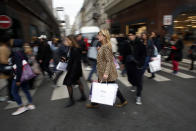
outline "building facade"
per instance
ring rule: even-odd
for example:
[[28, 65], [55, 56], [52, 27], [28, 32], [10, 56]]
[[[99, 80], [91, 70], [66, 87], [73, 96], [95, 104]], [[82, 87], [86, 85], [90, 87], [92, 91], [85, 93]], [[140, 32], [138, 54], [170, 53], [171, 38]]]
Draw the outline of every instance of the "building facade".
[[[59, 27], [57, 22], [52, 12], [51, 7], [48, 7], [48, 3], [50, 0], [49, 1], [41, 0], [33, 1], [35, 0], [1, 0], [0, 3], [0, 15], [5, 15], [9, 16], [12, 20], [12, 25], [10, 29], [6, 29], [10, 32], [13, 38], [21, 38], [28, 42], [30, 42], [33, 36], [40, 36], [41, 34], [45, 34], [49, 38], [54, 37], [54, 36], [58, 37], [60, 36]], [[4, 31], [2, 30], [0, 30], [0, 31]]]
[[127, 34], [131, 28], [137, 32], [141, 32], [146, 30], [149, 32], [154, 31], [159, 33], [160, 34], [170, 33], [168, 34], [176, 33], [183, 34], [183, 36], [191, 37], [186, 39], [193, 39], [194, 36], [196, 36], [196, 1], [194, 0], [108, 0], [105, 11], [108, 15], [108, 16], [112, 21], [111, 27], [110, 28], [112, 33], [117, 33], [115, 34], [122, 33]]
[[110, 21], [109, 21], [106, 13], [105, 12], [105, 6], [107, 2], [106, 0], [85, 0], [83, 5], [75, 20], [74, 25], [72, 31], [72, 32], [79, 31], [79, 29], [83, 26], [97, 26], [102, 29], [109, 29], [110, 25]]

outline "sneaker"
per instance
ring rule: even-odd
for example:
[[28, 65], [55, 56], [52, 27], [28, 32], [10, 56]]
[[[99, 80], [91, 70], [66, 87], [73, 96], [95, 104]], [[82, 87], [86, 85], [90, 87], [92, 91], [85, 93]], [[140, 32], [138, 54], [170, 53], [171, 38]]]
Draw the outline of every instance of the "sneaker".
[[124, 102], [116, 105], [116, 107], [120, 108], [128, 104], [127, 100], [126, 102], [125, 100]]
[[29, 110], [33, 110], [36, 109], [35, 105], [29, 104], [26, 108]]
[[135, 92], [136, 91], [136, 87], [134, 86], [129, 87], [132, 88], [130, 90], [131, 92]]
[[25, 106], [18, 108], [17, 111], [13, 112], [12, 115], [15, 115], [13, 116], [18, 115], [22, 113], [23, 113], [28, 110]]
[[90, 108], [88, 109], [93, 108], [98, 108], [99, 105], [98, 104], [94, 105], [92, 104], [88, 104], [87, 103], [86, 108]]
[[141, 97], [137, 97], [136, 100], [136, 104], [138, 105], [142, 105]]

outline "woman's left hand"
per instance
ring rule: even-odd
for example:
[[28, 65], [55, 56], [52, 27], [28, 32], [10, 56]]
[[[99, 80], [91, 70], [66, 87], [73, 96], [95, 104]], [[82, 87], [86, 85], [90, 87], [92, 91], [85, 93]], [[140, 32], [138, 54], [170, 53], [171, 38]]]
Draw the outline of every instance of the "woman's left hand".
[[108, 75], [104, 74], [103, 79], [107, 80], [108, 79]]

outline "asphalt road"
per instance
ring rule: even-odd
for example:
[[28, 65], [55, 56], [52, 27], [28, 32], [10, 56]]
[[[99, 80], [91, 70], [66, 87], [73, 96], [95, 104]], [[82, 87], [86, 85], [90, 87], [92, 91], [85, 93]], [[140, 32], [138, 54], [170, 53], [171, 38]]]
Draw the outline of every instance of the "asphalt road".
[[[128, 101], [128, 105], [122, 108], [119, 108], [101, 105], [96, 109], [86, 109], [85, 104], [88, 102], [77, 102], [73, 107], [65, 108], [65, 106], [68, 101], [68, 96], [66, 88], [62, 85], [54, 90], [52, 81], [47, 78], [40, 78], [42, 82], [32, 93], [34, 102], [37, 107], [36, 110], [26, 112], [18, 116], [11, 116], [11, 113], [16, 110], [15, 106], [6, 102], [0, 102], [0, 130], [3, 131], [196, 131], [196, 94], [195, 96], [196, 88], [196, 73], [186, 70], [180, 70], [181, 73], [192, 76], [194, 78], [181, 78], [185, 76], [181, 74], [178, 76], [174, 75], [165, 71], [158, 72], [159, 77], [155, 80], [150, 80], [145, 76], [144, 78], [143, 105], [139, 106], [135, 104], [135, 93], [130, 92], [126, 81], [126, 77], [119, 77], [118, 83], [121, 91]], [[78, 88], [74, 87], [74, 93], [75, 99], [79, 99], [80, 95]], [[89, 85], [84, 81], [86, 95], [89, 93]], [[158, 79], [164, 77], [168, 79], [158, 81]], [[84, 71], [84, 75], [88, 74], [88, 71]], [[164, 68], [170, 69], [169, 65]]]

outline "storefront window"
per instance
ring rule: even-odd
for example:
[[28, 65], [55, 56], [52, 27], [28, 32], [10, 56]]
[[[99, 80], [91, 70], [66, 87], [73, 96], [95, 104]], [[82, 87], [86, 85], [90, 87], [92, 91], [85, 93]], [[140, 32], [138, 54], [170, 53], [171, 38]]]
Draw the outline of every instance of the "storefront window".
[[173, 22], [174, 22], [174, 33], [177, 33], [182, 35], [184, 39], [184, 40], [188, 41], [192, 41], [196, 39], [196, 12], [192, 12], [188, 13], [183, 13], [179, 14]]

